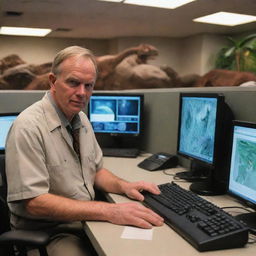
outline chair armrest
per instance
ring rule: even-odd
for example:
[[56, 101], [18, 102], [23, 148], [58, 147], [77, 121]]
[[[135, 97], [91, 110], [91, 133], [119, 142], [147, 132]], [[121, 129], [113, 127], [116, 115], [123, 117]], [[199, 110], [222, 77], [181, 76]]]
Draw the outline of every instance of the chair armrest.
[[13, 230], [4, 233], [0, 235], [0, 244], [5, 245], [9, 245], [14, 244], [18, 245], [18, 244], [22, 245], [33, 246], [43, 246], [48, 244], [50, 240], [50, 235], [44, 232], [38, 231]]

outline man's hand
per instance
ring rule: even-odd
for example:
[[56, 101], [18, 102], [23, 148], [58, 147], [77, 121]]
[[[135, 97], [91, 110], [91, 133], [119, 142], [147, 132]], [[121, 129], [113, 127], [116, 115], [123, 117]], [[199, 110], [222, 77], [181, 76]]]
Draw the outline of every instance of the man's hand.
[[151, 210], [147, 208], [139, 203], [133, 202], [129, 203], [126, 203], [112, 204], [110, 208], [112, 209], [109, 212], [109, 221], [114, 224], [123, 225], [130, 225], [142, 228], [150, 229], [153, 226], [159, 226], [163, 225], [163, 218], [161, 217]]
[[124, 189], [124, 192], [129, 198], [134, 199], [139, 201], [143, 201], [144, 200], [144, 196], [140, 193], [145, 190], [154, 194], [160, 194], [160, 191], [157, 185], [153, 183], [143, 182], [145, 181], [140, 181], [138, 182], [134, 182], [126, 183], [123, 189]]

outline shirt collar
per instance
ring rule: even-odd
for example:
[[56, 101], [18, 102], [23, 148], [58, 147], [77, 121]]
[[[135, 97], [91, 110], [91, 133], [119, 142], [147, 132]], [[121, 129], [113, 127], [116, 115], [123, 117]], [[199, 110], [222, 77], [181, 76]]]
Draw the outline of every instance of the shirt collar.
[[57, 105], [50, 92], [49, 90], [47, 93], [47, 96], [51, 104], [54, 108], [58, 115], [60, 119], [61, 123], [63, 126], [68, 128], [68, 130], [80, 129], [79, 128], [83, 126], [82, 125], [81, 120], [79, 114], [76, 114], [71, 121], [71, 122], [68, 120], [64, 114]]

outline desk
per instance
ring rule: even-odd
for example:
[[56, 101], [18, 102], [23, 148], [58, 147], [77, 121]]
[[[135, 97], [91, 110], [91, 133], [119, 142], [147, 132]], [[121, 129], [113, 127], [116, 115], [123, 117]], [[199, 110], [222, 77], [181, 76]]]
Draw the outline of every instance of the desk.
[[[116, 256], [182, 256], [198, 256], [203, 254], [205, 256], [254, 256], [256, 251], [256, 244], [247, 244], [245, 248], [223, 250], [206, 252], [200, 253], [185, 240], [168, 226], [165, 223], [162, 227], [153, 227], [153, 238], [151, 241], [143, 240], [139, 240], [121, 239], [121, 235], [124, 229], [124, 226], [115, 225], [107, 222], [88, 221], [85, 226], [85, 230], [99, 255]], [[169, 182], [172, 180], [172, 176], [166, 175], [161, 171], [150, 172], [137, 167], [137, 164], [145, 158], [140, 156], [140, 157], [134, 159], [120, 158], [111, 158], [113, 157], [104, 158], [104, 166], [110, 170], [116, 175], [124, 179], [131, 181], [135, 181], [144, 180], [150, 182], [154, 182], [158, 184]], [[206, 197], [204, 198], [221, 207], [239, 205], [234, 199], [227, 195], [222, 196]], [[123, 196], [112, 194], [108, 194], [108, 199], [114, 202], [126, 202], [130, 200]], [[175, 168], [167, 170], [168, 173], [173, 173], [185, 170], [181, 168]], [[188, 189], [190, 183], [180, 182], [179, 185]]]

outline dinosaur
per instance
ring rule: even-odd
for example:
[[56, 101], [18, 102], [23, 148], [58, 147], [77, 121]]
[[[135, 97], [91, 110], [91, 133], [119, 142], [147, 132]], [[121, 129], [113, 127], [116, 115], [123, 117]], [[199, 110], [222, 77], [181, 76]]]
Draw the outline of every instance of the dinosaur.
[[244, 83], [250, 81], [256, 81], [256, 76], [254, 73], [250, 72], [245, 72], [229, 70], [219, 69], [215, 69], [210, 71], [197, 80], [195, 84], [196, 87], [214, 87], [219, 86], [217, 87], [224, 86], [239, 86]]
[[[132, 89], [143, 88], [160, 88], [181, 87], [184, 85], [188, 86], [188, 84], [194, 82], [198, 76], [191, 76], [184, 82], [173, 69], [167, 66], [159, 67], [154, 65], [148, 64], [148, 60], [153, 59], [158, 55], [158, 51], [154, 46], [142, 44], [138, 46], [137, 51], [131, 52], [133, 51], [128, 52], [131, 54], [125, 56], [126, 51], [123, 52], [115, 56], [112, 56], [113, 60], [119, 60], [115, 62], [115, 66], [111, 66], [111, 72], [108, 72], [108, 74], [103, 81], [98, 84], [99, 81], [97, 81], [95, 89], [114, 90]], [[99, 61], [99, 65], [101, 65], [101, 61]], [[109, 68], [110, 67], [108, 62], [107, 64]], [[129, 48], [131, 49], [135, 49], [137, 48]]]
[[147, 63], [146, 62], [150, 55], [151, 58], [158, 55], [158, 53], [157, 49], [153, 46], [146, 44], [141, 44], [136, 47], [129, 48], [115, 55], [108, 55], [97, 57], [96, 58], [97, 65], [98, 69], [98, 75], [95, 87], [96, 90], [110, 90], [117, 89], [113, 87], [114, 80], [113, 82], [115, 71], [117, 67], [122, 61], [130, 56], [138, 56], [137, 61], [138, 65], [139, 64]]
[[[148, 64], [148, 60], [153, 59], [158, 55], [158, 51], [154, 46], [147, 44], [140, 44], [140, 45], [126, 49], [117, 54], [113, 55], [96, 56], [96, 60], [98, 71], [98, 75], [94, 90], [117, 90], [143, 88], [156, 88], [177, 87], [188, 86], [188, 84], [194, 81], [197, 76], [191, 76], [186, 78], [186, 81], [178, 76], [177, 72], [168, 66], [160, 67], [154, 65]], [[51, 63], [47, 63], [40, 65], [31, 65], [27, 64], [16, 55], [12, 55], [14, 56], [11, 58], [7, 56], [2, 63], [3, 74], [0, 77], [0, 89], [13, 89], [36, 90], [45, 90], [49, 89], [48, 74], [50, 71]], [[11, 67], [10, 69], [6, 69], [7, 66]]]

